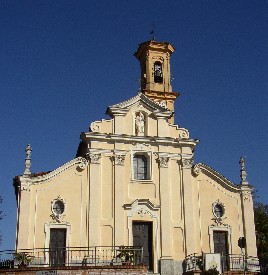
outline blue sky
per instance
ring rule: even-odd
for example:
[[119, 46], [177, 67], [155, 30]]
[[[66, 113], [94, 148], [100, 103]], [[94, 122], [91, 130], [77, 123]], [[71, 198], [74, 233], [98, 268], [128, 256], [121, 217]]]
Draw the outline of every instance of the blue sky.
[[174, 79], [172, 83], [173, 90], [181, 93], [175, 104], [175, 123], [190, 130], [191, 137], [201, 140], [195, 151], [195, 161], [205, 163], [236, 183], [239, 183], [239, 157], [245, 156], [249, 182], [259, 191], [259, 200], [268, 204], [267, 174], [268, 154], [268, 35], [268, 1], [224, 0], [187, 0], [161, 1], [157, 0], [117, 1], [48, 0], [44, 1], [34, 0], [0, 0], [0, 92], [1, 96], [0, 139], [1, 144], [0, 167], [0, 191], [3, 201], [1, 207], [7, 216], [0, 223], [3, 239], [0, 249], [14, 249], [16, 214], [16, 202], [11, 178], [24, 172], [25, 147], [29, 143], [33, 146], [31, 172], [50, 171], [74, 158], [80, 138], [80, 133], [87, 130], [92, 121], [106, 118], [105, 112], [107, 106], [123, 101], [135, 95], [139, 87], [139, 63], [133, 55], [139, 43], [152, 39], [150, 33], [154, 21], [156, 41], [169, 41], [177, 50], [172, 56], [171, 68]]

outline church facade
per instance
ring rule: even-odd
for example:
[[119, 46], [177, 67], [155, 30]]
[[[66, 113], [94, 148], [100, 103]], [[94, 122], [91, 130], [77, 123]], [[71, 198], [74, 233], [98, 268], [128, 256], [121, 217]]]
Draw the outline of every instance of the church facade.
[[252, 187], [247, 183], [244, 160], [240, 159], [241, 169], [241, 184], [234, 184], [212, 168], [202, 163], [194, 164], [194, 150], [199, 141], [191, 138], [188, 130], [174, 124], [174, 102], [179, 94], [172, 91], [170, 76], [170, 58], [175, 49], [171, 44], [152, 40], [139, 45], [135, 55], [140, 62], [141, 74], [141, 90], [133, 97], [125, 101], [108, 107], [107, 112], [111, 119], [92, 122], [89, 131], [81, 133], [81, 141], [75, 158], [62, 166], [48, 173], [35, 174], [30, 171], [31, 159], [31, 146], [26, 147], [25, 173], [14, 178], [14, 184], [18, 205], [16, 249], [49, 248], [60, 232], [64, 232], [62, 243], [65, 247], [124, 246], [143, 246], [146, 263], [152, 272], [164, 274], [181, 274], [183, 262], [187, 255], [204, 253], [241, 254], [238, 244], [239, 237], [245, 237], [247, 241], [245, 250], [248, 256], [257, 256], [252, 194]]

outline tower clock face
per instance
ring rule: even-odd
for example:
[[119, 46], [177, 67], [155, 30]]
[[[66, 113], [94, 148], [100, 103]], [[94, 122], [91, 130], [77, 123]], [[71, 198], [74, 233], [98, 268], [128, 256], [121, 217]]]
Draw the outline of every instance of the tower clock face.
[[54, 203], [53, 208], [53, 210], [55, 214], [59, 215], [63, 213], [64, 211], [64, 203], [62, 201], [58, 200]]

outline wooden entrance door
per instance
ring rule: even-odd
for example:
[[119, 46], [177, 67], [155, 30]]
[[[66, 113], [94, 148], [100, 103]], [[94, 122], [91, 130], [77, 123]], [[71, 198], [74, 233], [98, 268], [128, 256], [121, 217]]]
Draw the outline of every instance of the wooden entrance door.
[[228, 245], [227, 232], [221, 231], [214, 231], [213, 233], [214, 249], [214, 253], [220, 253], [222, 256], [223, 270], [227, 269], [228, 265], [228, 261], [227, 257], [228, 253]]
[[150, 222], [133, 222], [133, 245], [136, 246], [141, 246], [143, 247], [143, 251], [144, 263], [145, 265], [149, 266], [149, 270], [153, 270], [153, 263], [152, 234], [152, 223]]
[[63, 266], [65, 265], [66, 253], [66, 229], [51, 229], [50, 232], [50, 251], [49, 249], [50, 257], [50, 266]]

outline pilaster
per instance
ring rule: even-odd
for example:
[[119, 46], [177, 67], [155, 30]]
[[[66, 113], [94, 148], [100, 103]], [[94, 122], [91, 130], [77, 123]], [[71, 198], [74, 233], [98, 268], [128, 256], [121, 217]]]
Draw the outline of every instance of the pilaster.
[[183, 192], [184, 214], [184, 229], [185, 243], [185, 247], [186, 255], [188, 255], [196, 252], [195, 249], [195, 238], [194, 221], [193, 212], [194, 214], [193, 201], [192, 195], [193, 193], [193, 188], [192, 177], [191, 173], [193, 162], [194, 162], [193, 157], [189, 158], [182, 158], [181, 162], [182, 164], [182, 178]]
[[171, 239], [171, 193], [170, 195], [171, 189], [170, 185], [169, 164], [169, 155], [159, 154], [158, 163], [159, 161], [159, 171], [160, 187], [160, 191], [161, 197], [160, 195], [161, 215], [160, 214], [161, 222], [160, 221], [161, 228], [161, 259], [172, 259], [172, 254], [171, 250], [172, 246]]
[[253, 203], [252, 196], [252, 192], [251, 194], [252, 188], [249, 186], [244, 186], [241, 186], [242, 193], [241, 191], [242, 210], [243, 216], [244, 232], [244, 236], [247, 240], [246, 245], [246, 254], [250, 256], [254, 256], [257, 257], [256, 240], [255, 228], [254, 217]]
[[114, 119], [113, 132], [115, 134], [121, 134], [125, 133], [124, 129], [124, 125], [125, 119], [124, 119], [127, 112], [128, 111], [123, 109], [117, 108], [111, 108], [113, 112]]
[[124, 219], [124, 211], [123, 204], [124, 206], [125, 188], [125, 180], [124, 182], [125, 174], [125, 165], [124, 167], [125, 157], [127, 152], [123, 151], [116, 150], [114, 153], [114, 158], [113, 156], [114, 162], [114, 245], [123, 245], [125, 244], [124, 239], [125, 226]]
[[160, 137], [168, 137], [169, 135], [169, 129], [168, 122], [167, 122], [170, 117], [170, 113], [156, 113], [155, 111], [155, 114], [157, 118], [157, 136]]
[[99, 230], [100, 226], [100, 213], [101, 191], [101, 164], [100, 166], [101, 158], [101, 154], [99, 153], [89, 153], [88, 155], [90, 160], [89, 177], [90, 190], [89, 191], [89, 232], [88, 237], [89, 235], [89, 246], [99, 246], [100, 244], [100, 234]]
[[19, 198], [18, 203], [19, 201], [17, 216], [18, 214], [17, 225], [17, 233], [16, 248], [19, 249], [24, 249], [29, 247], [29, 243], [30, 221], [30, 205], [31, 201], [30, 182], [30, 178], [26, 176], [24, 176], [20, 178], [21, 185], [19, 188]]

